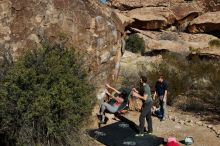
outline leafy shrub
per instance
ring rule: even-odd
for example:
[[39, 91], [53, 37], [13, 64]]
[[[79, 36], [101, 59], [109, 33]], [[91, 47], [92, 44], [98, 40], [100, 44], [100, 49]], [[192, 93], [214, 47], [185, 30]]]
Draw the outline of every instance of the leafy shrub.
[[128, 50], [134, 53], [139, 53], [143, 54], [145, 50], [145, 43], [143, 39], [144, 38], [139, 37], [138, 34], [131, 34], [127, 40], [126, 41], [126, 50]]
[[78, 138], [77, 132], [85, 119], [89, 116], [94, 102], [92, 86], [86, 80], [87, 75], [81, 65], [82, 64], [76, 52], [72, 51], [74, 49], [62, 49], [56, 46], [45, 46], [41, 49], [35, 50], [28, 52], [12, 65], [8, 69], [2, 81], [2, 87], [0, 90], [0, 122], [1, 133], [4, 133], [5, 138], [3, 139], [8, 143], [14, 141], [13, 145], [38, 145], [36, 144], [45, 145], [74, 145]]
[[220, 47], [220, 39], [214, 39], [210, 41], [209, 44], [211, 47]]

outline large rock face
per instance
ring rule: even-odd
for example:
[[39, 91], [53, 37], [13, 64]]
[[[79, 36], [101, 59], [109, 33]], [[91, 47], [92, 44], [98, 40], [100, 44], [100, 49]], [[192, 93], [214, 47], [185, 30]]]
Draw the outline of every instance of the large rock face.
[[171, 11], [165, 7], [144, 7], [146, 8], [141, 8], [132, 10], [127, 13], [128, 17], [129, 17], [135, 20], [130, 26], [143, 29], [146, 30], [150, 30], [161, 29], [165, 28], [169, 25], [175, 22], [175, 17], [172, 11]]
[[158, 7], [162, 6], [166, 7], [168, 6], [175, 5], [175, 3], [181, 3], [185, 1], [183, 0], [109, 0], [110, 4], [110, 6], [114, 7], [121, 10], [129, 10], [142, 7], [150, 7], [148, 6], [154, 7]]
[[212, 12], [219, 11], [220, 9], [220, 1], [218, 0], [198, 0], [201, 1], [201, 2], [203, 5], [206, 12]]
[[[188, 4], [192, 6], [192, 4], [195, 6], [195, 10], [197, 6], [197, 8], [202, 8], [204, 12], [205, 11], [211, 11], [211, 12], [215, 11], [219, 11], [220, 9], [220, 4], [219, 6], [220, 1], [218, 0], [109, 0], [109, 4], [110, 6], [124, 11], [125, 10], [129, 10], [144, 7], [171, 7], [179, 5], [179, 7], [180, 9], [184, 8], [181, 6], [180, 8], [180, 5], [184, 4]], [[195, 5], [192, 3], [196, 3], [196, 5]]]
[[117, 76], [119, 68], [119, 63], [121, 56], [121, 34], [123, 30], [119, 29], [121, 24], [114, 25], [118, 22], [115, 18], [111, 17], [111, 12], [106, 8], [98, 4], [92, 0], [0, 0], [0, 55], [1, 61], [3, 56], [7, 56], [10, 52], [15, 59], [23, 53], [27, 49], [36, 48], [40, 47], [42, 41], [52, 43], [57, 42], [62, 43], [59, 38], [66, 38], [63, 40], [68, 40], [65, 45], [68, 47], [73, 47], [80, 51], [85, 58], [87, 67], [90, 74], [90, 78], [92, 82], [97, 83], [97, 85], [102, 84], [108, 80], [110, 82], [115, 80]]
[[[134, 21], [129, 21], [130, 23], [131, 24], [127, 23], [127, 25], [135, 28], [146, 30], [159, 30], [164, 29], [171, 26], [175, 26], [180, 31], [186, 31], [188, 26], [192, 20], [193, 22], [195, 18], [203, 14], [209, 12], [213, 12], [217, 14], [215, 15], [219, 14], [220, 8], [220, 1], [218, 0], [195, 0], [191, 1], [185, 0], [126, 0], [128, 1], [120, 0], [109, 0], [109, 4], [110, 6], [115, 8], [121, 10], [121, 13], [125, 15], [129, 18], [133, 20]], [[210, 26], [217, 21], [218, 17], [216, 17], [214, 21], [213, 18], [214, 14], [206, 14], [204, 15], [212, 18], [208, 18], [211, 22], [213, 20], [213, 21]]]
[[217, 50], [218, 46], [213, 49], [213, 47], [209, 45], [210, 41], [218, 39], [220, 36], [220, 22], [219, 24], [220, 16], [220, 0], [153, 0], [109, 0], [109, 5], [117, 9], [123, 19], [123, 24], [128, 31], [128, 33], [137, 33], [145, 40], [146, 46], [146, 55], [152, 53], [152, 51], [164, 50], [169, 51], [181, 53], [191, 53], [192, 50], [197, 50], [198, 53], [205, 52], [208, 54], [219, 54]]
[[216, 11], [218, 12], [209, 12], [202, 15], [193, 20], [188, 27], [189, 32], [196, 33], [205, 33], [203, 32], [208, 33], [213, 32], [220, 33], [220, 11]]
[[144, 31], [136, 29], [133, 29], [133, 31], [135, 31], [137, 33], [144, 39], [146, 48], [146, 53], [157, 50], [165, 50], [178, 53], [190, 53], [193, 49], [199, 51], [203, 50], [209, 47], [209, 42], [212, 40], [219, 39], [216, 37], [211, 35], [205, 34], [190, 34], [182, 32], [177, 33], [175, 32], [164, 31], [160, 32], [154, 31]]
[[[129, 7], [133, 7], [133, 9], [126, 11], [122, 11], [122, 14], [134, 21], [129, 21], [130, 23], [131, 24], [127, 23], [128, 26], [134, 27], [139, 29], [148, 30], [159, 30], [167, 28], [173, 25], [178, 25], [179, 30], [180, 29], [185, 30], [190, 21], [197, 17], [205, 11], [203, 7], [202, 3], [197, 1], [187, 2], [180, 0], [173, 0], [167, 1], [159, 0], [153, 1], [149, 0], [145, 1], [131, 1], [131, 3], [128, 3], [127, 1], [122, 4], [122, 1], [118, 0], [118, 5], [119, 3], [123, 6], [128, 5], [132, 5]], [[114, 4], [117, 2], [113, 0], [112, 3]], [[118, 6], [119, 10], [122, 6]], [[116, 7], [115, 5], [112, 6]], [[139, 7], [137, 6], [140, 5]]]

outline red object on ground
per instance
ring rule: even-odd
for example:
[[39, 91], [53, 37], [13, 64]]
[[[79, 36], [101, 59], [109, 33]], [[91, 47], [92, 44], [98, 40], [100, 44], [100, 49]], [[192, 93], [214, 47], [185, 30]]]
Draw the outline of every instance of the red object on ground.
[[177, 142], [173, 141], [169, 142], [164, 146], [180, 146]]
[[124, 114], [128, 112], [128, 110], [122, 110], [117, 113], [119, 113]]

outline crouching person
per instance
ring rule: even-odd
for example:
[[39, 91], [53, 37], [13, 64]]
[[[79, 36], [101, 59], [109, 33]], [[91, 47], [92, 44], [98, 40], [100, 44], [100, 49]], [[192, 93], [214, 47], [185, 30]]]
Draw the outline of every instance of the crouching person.
[[158, 117], [160, 120], [163, 116], [161, 112], [160, 109], [161, 108], [156, 108], [156, 106], [152, 106], [151, 112], [152, 110], [152, 115]]

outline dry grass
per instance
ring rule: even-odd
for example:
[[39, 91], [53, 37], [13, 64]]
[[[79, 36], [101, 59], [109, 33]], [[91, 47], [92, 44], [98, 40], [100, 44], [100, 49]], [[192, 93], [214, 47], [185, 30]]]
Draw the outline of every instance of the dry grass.
[[[216, 112], [220, 112], [220, 111], [212, 110], [219, 106], [220, 102], [220, 61], [204, 61], [197, 59], [199, 58], [194, 58], [189, 61], [184, 57], [180, 55], [171, 53], [165, 53], [163, 56], [164, 61], [159, 64], [152, 64], [155, 70], [148, 71], [144, 65], [139, 69], [141, 70], [140, 74], [148, 75], [149, 83], [154, 91], [154, 86], [156, 81], [158, 77], [158, 72], [164, 73], [163, 74], [168, 83], [168, 89], [169, 93], [168, 102], [169, 105], [174, 105], [184, 110], [191, 111], [203, 111], [207, 110]], [[137, 85], [139, 81], [139, 75], [134, 76], [130, 76], [125, 78], [123, 83], [126, 85]], [[178, 95], [185, 95], [187, 98], [183, 100]]]

